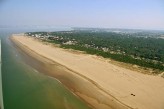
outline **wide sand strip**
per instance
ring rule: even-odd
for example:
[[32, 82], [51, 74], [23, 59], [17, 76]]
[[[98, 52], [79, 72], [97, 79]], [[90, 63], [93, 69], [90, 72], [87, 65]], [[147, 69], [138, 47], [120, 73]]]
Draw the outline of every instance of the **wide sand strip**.
[[[115, 105], [110, 107], [115, 108], [125, 108], [146, 109], [164, 109], [164, 78], [157, 76], [148, 75], [139, 73], [138, 72], [123, 68], [112, 64], [107, 61], [102, 60], [95, 56], [86, 54], [80, 54], [69, 52], [66, 50], [49, 45], [47, 45], [38, 41], [33, 38], [26, 37], [22, 35], [13, 35], [12, 38], [13, 42], [20, 46], [20, 44], [29, 49], [44, 57], [45, 57], [58, 63], [75, 72], [75, 75], [79, 75], [83, 78], [90, 81], [97, 87], [98, 87], [102, 94], [107, 96], [111, 96], [111, 98], [108, 102], [106, 98], [104, 102], [102, 97], [101, 100], [102, 103], [106, 103], [111, 102], [110, 100], [114, 101]], [[84, 96], [81, 96], [83, 99], [88, 98]], [[85, 85], [81, 85], [87, 89], [90, 87], [85, 87]], [[122, 105], [120, 106], [114, 106], [118, 104]]]

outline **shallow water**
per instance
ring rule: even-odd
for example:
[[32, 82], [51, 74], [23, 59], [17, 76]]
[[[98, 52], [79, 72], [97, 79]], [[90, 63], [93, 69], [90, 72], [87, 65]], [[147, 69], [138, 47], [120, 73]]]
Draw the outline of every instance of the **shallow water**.
[[21, 58], [19, 52], [17, 52], [13, 46], [8, 38], [8, 36], [13, 32], [9, 32], [11, 33], [4, 31], [6, 32], [1, 32], [0, 34], [2, 41], [2, 79], [4, 103], [4, 109], [89, 109], [90, 107], [64, 87], [61, 83], [54, 79], [39, 72], [38, 72], [33, 68], [24, 63], [24, 62]]

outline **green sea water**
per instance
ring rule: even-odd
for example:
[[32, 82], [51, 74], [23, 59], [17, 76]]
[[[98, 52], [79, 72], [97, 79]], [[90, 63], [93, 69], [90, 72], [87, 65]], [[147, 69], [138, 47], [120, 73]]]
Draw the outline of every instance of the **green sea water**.
[[2, 41], [2, 83], [3, 93], [4, 109], [90, 109], [90, 107], [80, 99], [76, 96], [73, 94], [58, 81], [37, 71], [31, 67], [25, 64], [21, 58], [20, 58], [19, 54], [12, 45], [8, 37], [11, 33], [9, 34], [4, 34], [0, 34]]

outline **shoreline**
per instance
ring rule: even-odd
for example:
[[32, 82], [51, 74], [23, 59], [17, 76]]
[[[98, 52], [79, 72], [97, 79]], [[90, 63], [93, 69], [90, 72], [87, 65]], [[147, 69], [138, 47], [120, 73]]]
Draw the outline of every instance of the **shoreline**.
[[[61, 83], [76, 96], [83, 100], [86, 103], [91, 107], [94, 109], [102, 109], [100, 108], [107, 109], [128, 109], [132, 109], [131, 107], [127, 106], [116, 99], [116, 102], [114, 97], [113, 96], [109, 96], [105, 91], [99, 89], [102, 89], [93, 81], [88, 79], [88, 78], [78, 74], [78, 73], [60, 64], [43, 56], [42, 56], [30, 49], [18, 42], [17, 42], [12, 38], [10, 38], [14, 45], [17, 50], [19, 49], [20, 52], [27, 53], [25, 54], [31, 57], [29, 58], [33, 58], [29, 61], [31, 61], [35, 59], [40, 62], [38, 63], [41, 64], [48, 64], [48, 65], [44, 65], [44, 69], [40, 69], [36, 68], [39, 72], [43, 73], [48, 76], [58, 80]], [[88, 89], [81, 89], [80, 85], [82, 84], [88, 84], [86, 85], [91, 88]], [[51, 70], [52, 71], [56, 71], [63, 74], [56, 74], [55, 74], [56, 72], [52, 74]], [[52, 65], [57, 65], [57, 67], [53, 66], [48, 66], [49, 64]], [[105, 101], [106, 102], [102, 102], [101, 99], [102, 97]], [[111, 100], [112, 104], [107, 102], [109, 101], [107, 100]], [[73, 81], [70, 80], [74, 77]], [[62, 75], [63, 77], [64, 78], [60, 77], [60, 76]], [[67, 78], [66, 79], [66, 81], [64, 80], [63, 79]], [[27, 64], [29, 64], [28, 61]], [[69, 81], [67, 81], [68, 78]], [[101, 94], [104, 93], [106, 94]], [[34, 67], [33, 65], [32, 67]], [[55, 68], [52, 68], [53, 67]], [[48, 69], [50, 70], [47, 70]], [[93, 92], [95, 93], [92, 93]]]
[[[117, 109], [139, 108], [144, 109], [144, 105], [146, 104], [145, 109], [149, 107], [153, 109], [156, 106], [156, 109], [162, 109], [159, 107], [164, 105], [157, 106], [158, 104], [152, 107], [153, 106], [148, 106], [146, 103], [143, 105], [140, 105], [140, 103], [135, 103], [142, 99], [143, 98], [131, 97], [131, 95], [129, 95], [134, 93], [130, 92], [132, 93], [126, 92], [129, 90], [133, 91], [137, 93], [137, 91], [137, 90], [132, 89], [136, 87], [130, 86], [133, 88], [127, 87], [130, 81], [137, 85], [137, 87], [141, 87], [138, 85], [143, 85], [137, 79], [139, 79], [138, 77], [142, 76], [144, 76], [144, 78], [149, 79], [155, 78], [156, 79], [152, 82], [158, 81], [163, 82], [161, 78], [153, 76], [140, 74], [136, 74], [136, 72], [128, 70], [106, 63], [99, 60], [93, 59], [93, 57], [89, 55], [84, 54], [86, 55], [77, 54], [69, 58], [73, 58], [74, 60], [74, 56], [77, 56], [75, 59], [79, 59], [78, 55], [82, 56], [81, 60], [77, 63], [83, 62], [87, 61], [89, 59], [94, 62], [92, 63], [96, 65], [97, 62], [99, 66], [96, 67], [99, 67], [101, 63], [102, 64], [106, 65], [108, 67], [112, 66], [112, 68], [106, 70], [109, 70], [113, 70], [113, 72], [118, 74], [112, 74], [112, 72], [110, 71], [108, 75], [108, 71], [104, 76], [109, 76], [109, 77], [109, 79], [114, 79], [110, 77], [111, 76], [119, 80], [114, 80], [110, 81], [106, 80], [109, 84], [103, 82], [102, 83], [103, 79], [96, 77], [93, 78], [94, 75], [90, 75], [86, 73], [84, 74], [83, 75], [84, 71], [80, 72], [82, 73], [77, 72], [81, 70], [81, 69], [79, 70], [72, 65], [73, 66], [72, 70], [69, 65], [63, 65], [63, 62], [60, 60], [55, 61], [53, 57], [46, 57], [47, 54], [44, 54], [44, 52], [40, 53], [36, 51], [35, 50], [32, 46], [28, 46], [26, 42], [28, 40], [32, 42], [32, 43], [36, 42], [37, 44], [32, 45], [34, 46], [41, 42], [36, 41], [31, 38], [29, 38], [22, 36], [15, 36], [11, 38], [12, 42], [15, 44], [28, 54], [32, 56], [36, 59], [36, 58], [46, 64], [49, 64], [44, 68], [47, 69], [51, 69], [51, 71], [55, 70], [57, 70], [52, 68], [52, 67], [54, 63], [58, 64], [59, 68], [59, 70], [63, 70], [63, 69], [67, 72], [62, 74], [54, 74], [53, 72], [47, 71], [50, 73], [46, 74], [56, 78], [77, 95], [85, 101], [87, 102], [98, 109], [102, 108], [104, 109], [108, 109], [113, 108], [111, 109], [119, 108]], [[58, 48], [52, 47], [49, 48], [49, 45], [47, 45], [41, 44], [40, 46], [50, 49], [51, 48], [59, 50], [57, 51], [63, 53], [68, 52]], [[161, 98], [158, 102], [163, 103], [164, 98], [163, 94]], [[112, 86], [108, 87], [104, 87], [112, 84], [109, 83], [111, 82], [115, 82], [118, 84], [113, 83], [113, 88]], [[114, 87], [114, 85], [118, 85], [120, 84], [116, 82], [122, 82], [119, 87]], [[130, 80], [126, 80], [126, 82], [122, 81], [121, 78], [127, 79], [131, 79]], [[84, 82], [86, 84], [84, 85], [85, 89], [81, 88], [80, 84], [82, 86]], [[99, 76], [105, 79], [107, 79], [100, 74], [97, 74], [97, 76]], [[106, 72], [105, 71], [105, 70], [101, 69], [97, 69], [97, 70]], [[147, 92], [149, 90], [143, 89], [144, 85], [141, 89], [146, 91]], [[22, 40], [24, 37], [24, 42], [20, 42], [21, 38]], [[146, 81], [146, 82], [145, 86], [150, 84], [146, 83], [151, 81]], [[129, 93], [128, 97], [124, 97], [122, 96], [127, 96], [127, 93]], [[62, 78], [68, 79], [68, 81], [66, 81]], [[119, 91], [121, 86], [123, 90]], [[142, 95], [141, 91], [139, 91], [138, 93]], [[122, 77], [123, 75], [127, 77], [126, 78]], [[89, 69], [88, 72], [92, 72]], [[136, 78], [132, 76], [138, 76]], [[128, 88], [128, 90], [127, 90], [123, 88]], [[69, 53], [70, 56], [73, 54]], [[82, 66], [83, 69], [83, 67], [85, 68], [86, 66]], [[81, 67], [81, 66], [75, 66], [77, 67]], [[145, 87], [148, 88], [152, 88], [150, 87]], [[138, 99], [133, 99], [133, 98], [137, 98]], [[67, 83], [69, 80], [69, 84]], [[68, 58], [67, 56], [65, 59]], [[121, 85], [124, 85], [124, 87], [122, 86]], [[164, 89], [163, 87], [162, 92]], [[138, 95], [133, 94], [136, 96]], [[22, 37], [19, 39], [20, 38], [17, 37]], [[118, 93], [119, 97], [117, 95]], [[120, 70], [117, 69], [119, 68]], [[141, 103], [143, 102], [142, 100]]]
[[[112, 97], [109, 99], [108, 96], [104, 95], [101, 94], [103, 93], [98, 91], [101, 91], [99, 87], [93, 81], [88, 79], [68, 68], [47, 58], [38, 54], [30, 49], [25, 47], [25, 46], [18, 42], [14, 42], [14, 39], [12, 38], [10, 38], [13, 43], [16, 47], [16, 49], [19, 49], [25, 53], [31, 57], [29, 58], [35, 59], [41, 62], [41, 63], [48, 64], [48, 63], [57, 65], [58, 67], [52, 68], [52, 66], [50, 67], [47, 66], [49, 65], [44, 66], [46, 70], [42, 71], [40, 71], [44, 69], [39, 70], [40, 72], [45, 74], [46, 71], [46, 75], [47, 75], [56, 79], [61, 82], [64, 86], [78, 97], [79, 97], [84, 101], [90, 105], [94, 109], [102, 109], [100, 108], [107, 109], [113, 109], [117, 108], [122, 109], [132, 109], [128, 106], [126, 106], [130, 108], [125, 108], [123, 104], [123, 106], [118, 105], [114, 106], [114, 107], [109, 103], [104, 103], [98, 98], [99, 96], [106, 100], [105, 102], [107, 102], [107, 100], [111, 100], [113, 102], [114, 102], [113, 99], [116, 99]], [[61, 70], [60, 74], [61, 73], [64, 73], [61, 75], [65, 77], [62, 78], [66, 78], [69, 79], [69, 81], [64, 81], [61, 77], [58, 77], [58, 74], [53, 75], [51, 71], [50, 73], [50, 70], [54, 71], [57, 70], [57, 71]], [[86, 90], [87, 89], [80, 89], [80, 87], [78, 87], [82, 84], [90, 84], [87, 86], [91, 87], [91, 88]], [[71, 81], [70, 80], [70, 79], [75, 78], [73, 79], [75, 80]], [[77, 82], [77, 84], [73, 84], [76, 82]], [[70, 82], [69, 84], [66, 82]], [[95, 92], [94, 94], [91, 92]], [[47, 70], [48, 68], [49, 70], [49, 71]], [[97, 98], [95, 97], [96, 95], [97, 97]], [[120, 100], [119, 103], [121, 103]], [[114, 105], [116, 104], [114, 103], [113, 103]], [[59, 67], [59, 69], [57, 68]], [[68, 74], [69, 72], [69, 76]], [[98, 93], [98, 97], [97, 95]], [[117, 100], [116, 103], [117, 104]], [[103, 92], [104, 94], [104, 91]]]

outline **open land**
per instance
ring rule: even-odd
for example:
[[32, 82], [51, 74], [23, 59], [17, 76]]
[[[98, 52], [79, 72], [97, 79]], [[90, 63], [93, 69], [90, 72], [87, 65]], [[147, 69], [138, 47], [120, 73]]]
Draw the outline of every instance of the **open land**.
[[[25, 36], [22, 34], [17, 34], [12, 36], [11, 40], [19, 47], [27, 53], [34, 57], [43, 62], [48, 66], [45, 67], [47, 74], [56, 78], [60, 81], [72, 91], [77, 95], [95, 108], [98, 109], [126, 109], [130, 108], [139, 109], [164, 109], [164, 79], [159, 76], [148, 75], [140, 73], [112, 64], [104, 59], [99, 59], [97, 56], [79, 53], [68, 52], [67, 50], [43, 43], [33, 38]], [[53, 74], [53, 70], [59, 70], [58, 74]], [[55, 66], [58, 66], [58, 69], [55, 69]], [[63, 69], [65, 72], [59, 72]], [[67, 83], [63, 81], [67, 79]]]

